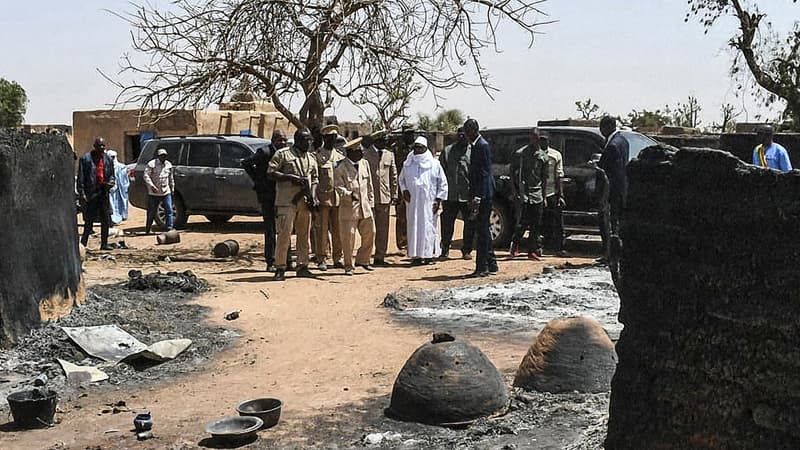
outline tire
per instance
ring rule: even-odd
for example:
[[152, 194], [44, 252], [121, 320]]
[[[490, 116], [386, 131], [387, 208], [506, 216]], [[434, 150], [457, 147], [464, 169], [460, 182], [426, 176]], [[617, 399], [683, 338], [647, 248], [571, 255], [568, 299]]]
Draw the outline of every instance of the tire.
[[497, 248], [503, 248], [509, 245], [513, 233], [514, 227], [513, 216], [509, 208], [504, 204], [499, 202], [495, 202], [490, 213], [490, 233], [492, 237], [493, 246]]
[[[173, 198], [173, 205], [174, 227], [177, 229], [181, 229], [185, 228], [188, 218], [183, 201], [179, 195], [175, 195]], [[166, 219], [163, 204], [159, 204], [156, 214], [155, 221], [157, 225], [163, 227]]]
[[228, 222], [232, 217], [232, 215], [212, 214], [210, 214], [205, 216], [210, 223], [214, 224], [222, 224]]

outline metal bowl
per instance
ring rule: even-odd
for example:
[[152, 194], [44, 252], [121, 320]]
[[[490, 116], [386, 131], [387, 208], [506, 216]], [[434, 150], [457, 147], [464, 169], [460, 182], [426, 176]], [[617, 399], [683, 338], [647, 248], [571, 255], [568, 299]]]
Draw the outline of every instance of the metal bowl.
[[282, 401], [276, 398], [259, 398], [241, 402], [236, 408], [237, 412], [242, 416], [251, 416], [260, 418], [263, 422], [262, 428], [269, 428], [275, 426], [278, 422], [280, 417], [282, 405]]
[[209, 423], [204, 430], [215, 438], [241, 440], [248, 439], [254, 437], [263, 424], [263, 422], [260, 418], [251, 416], [242, 416], [238, 417], [228, 417]]

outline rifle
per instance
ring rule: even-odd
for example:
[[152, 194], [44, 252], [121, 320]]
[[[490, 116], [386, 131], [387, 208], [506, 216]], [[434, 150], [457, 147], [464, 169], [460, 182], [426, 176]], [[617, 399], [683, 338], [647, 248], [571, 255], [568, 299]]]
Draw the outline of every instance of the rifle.
[[[295, 194], [291, 201], [293, 205], [297, 206], [301, 199], [305, 201], [307, 208], [313, 213], [315, 213], [317, 209], [314, 205], [310, 179], [308, 175], [305, 175], [299, 192]], [[301, 167], [295, 158], [294, 163], [298, 172], [298, 173], [302, 173]]]

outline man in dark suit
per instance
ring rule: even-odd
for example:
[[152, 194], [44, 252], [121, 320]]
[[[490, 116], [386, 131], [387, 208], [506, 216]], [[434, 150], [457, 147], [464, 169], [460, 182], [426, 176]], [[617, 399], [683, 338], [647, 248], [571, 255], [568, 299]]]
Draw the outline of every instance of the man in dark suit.
[[[608, 179], [609, 226], [600, 229], [608, 229], [612, 235], [618, 235], [620, 218], [625, 205], [627, 193], [627, 185], [626, 166], [629, 159], [629, 145], [626, 139], [617, 131], [616, 119], [605, 115], [600, 122], [600, 132], [606, 139], [606, 144], [598, 164], [599, 168], [603, 170]], [[609, 237], [602, 233], [604, 248], [608, 248]]]
[[265, 245], [264, 254], [267, 271], [275, 272], [275, 262], [276, 229], [275, 220], [276, 215], [275, 208], [275, 200], [276, 190], [275, 181], [267, 177], [267, 169], [269, 162], [277, 151], [287, 146], [287, 137], [283, 130], [277, 129], [273, 132], [271, 143], [266, 147], [259, 148], [254, 155], [242, 161], [242, 166], [254, 182], [254, 189], [261, 207], [264, 224]]
[[480, 135], [478, 122], [474, 119], [468, 119], [463, 127], [470, 151], [470, 183], [469, 190], [472, 208], [472, 215], [476, 217], [475, 222], [475, 228], [477, 235], [476, 270], [467, 277], [485, 277], [492, 273], [496, 273], [498, 269], [490, 231], [490, 216], [495, 188], [495, 184], [492, 171], [492, 156], [488, 142]]
[[101, 250], [112, 250], [108, 243], [109, 228], [111, 213], [111, 206], [109, 192], [116, 184], [114, 163], [110, 156], [105, 154], [105, 140], [101, 136], [94, 139], [93, 150], [85, 154], [79, 159], [76, 187], [83, 210], [84, 220], [84, 230], [80, 241], [83, 246], [87, 246], [89, 237], [93, 232], [93, 226], [95, 219], [101, 223]]

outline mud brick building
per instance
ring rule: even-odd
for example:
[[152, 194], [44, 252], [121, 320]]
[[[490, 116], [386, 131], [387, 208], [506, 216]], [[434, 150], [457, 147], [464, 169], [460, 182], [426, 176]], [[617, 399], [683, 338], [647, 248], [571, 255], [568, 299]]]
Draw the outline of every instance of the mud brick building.
[[78, 156], [90, 150], [95, 137], [102, 136], [106, 139], [108, 149], [117, 150], [120, 160], [126, 163], [134, 162], [138, 157], [144, 142], [155, 137], [164, 136], [182, 136], [202, 134], [248, 134], [269, 138], [275, 129], [283, 129], [290, 137], [296, 128], [268, 101], [241, 102], [221, 103], [218, 110], [179, 110], [168, 116], [155, 120], [154, 115], [142, 117], [138, 109], [130, 110], [111, 110], [77, 111], [73, 113], [74, 147]]

